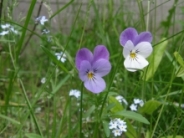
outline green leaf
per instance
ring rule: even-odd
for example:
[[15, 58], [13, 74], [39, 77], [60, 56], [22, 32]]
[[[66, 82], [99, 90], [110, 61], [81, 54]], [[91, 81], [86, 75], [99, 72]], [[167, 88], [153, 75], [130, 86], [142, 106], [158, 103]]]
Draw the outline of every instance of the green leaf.
[[184, 68], [184, 61], [180, 54], [178, 52], [174, 52], [174, 54], [175, 58], [180, 65], [180, 66]]
[[0, 118], [6, 119], [7, 120], [15, 124], [21, 125], [19, 124], [21, 123], [11, 118], [4, 115], [0, 114]]
[[184, 138], [183, 136], [177, 135], [175, 136], [165, 136], [160, 138]]
[[26, 135], [25, 133], [26, 137], [31, 138], [43, 138], [39, 135], [34, 133], [26, 133]]
[[111, 96], [109, 96], [108, 101], [109, 99], [109, 104], [114, 106], [109, 110], [114, 113], [115, 113], [119, 111], [122, 111], [123, 109], [123, 107], [119, 101], [115, 98]]
[[145, 103], [143, 107], [138, 110], [142, 113], [145, 113], [151, 115], [161, 104], [161, 103], [155, 100], [149, 100], [149, 101]]
[[134, 127], [132, 125], [128, 120], [126, 120], [127, 129], [127, 133], [126, 131], [125, 133], [128, 138], [138, 138], [137, 134]]
[[117, 113], [113, 115], [120, 116], [134, 120], [147, 124], [150, 124], [148, 120], [140, 114], [130, 111], [119, 111], [121, 112], [117, 112]]
[[94, 105], [86, 111], [83, 117], [86, 118], [90, 116], [94, 111], [95, 109], [95, 105]]
[[164, 42], [163, 40], [165, 39], [164, 37], [161, 41], [163, 42], [154, 47], [152, 55], [148, 58], [149, 64], [149, 66], [144, 69], [145, 71], [144, 75], [143, 73], [141, 77], [141, 78], [146, 81], [147, 81], [154, 76], [154, 74], [156, 71], [161, 61], [165, 50], [168, 43], [168, 40], [165, 40]]
[[176, 71], [176, 76], [179, 77], [183, 77], [184, 75], [184, 68], [182, 67], [180, 68]]
[[111, 136], [110, 135], [109, 123], [106, 121], [104, 121], [102, 122], [103, 126], [106, 136], [107, 137]]

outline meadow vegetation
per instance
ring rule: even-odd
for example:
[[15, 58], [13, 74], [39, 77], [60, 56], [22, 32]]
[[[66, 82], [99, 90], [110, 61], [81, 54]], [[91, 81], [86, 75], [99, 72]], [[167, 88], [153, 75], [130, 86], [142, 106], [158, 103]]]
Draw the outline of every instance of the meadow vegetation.
[[[177, 0], [157, 2], [160, 0], [135, 0], [133, 6], [126, 0], [102, 0], [104, 1], [90, 0], [83, 1], [77, 0], [73, 0], [62, 2], [59, 0], [52, 0], [57, 4], [57, 9], [52, 8], [52, 2], [48, 0], [33, 0], [27, 3], [28, 7], [26, 13], [20, 13], [18, 9], [23, 2], [18, 0], [1, 0], [0, 7], [0, 118], [0, 138], [111, 138], [115, 137], [124, 138], [183, 138], [184, 134], [184, 64], [183, 56], [184, 48], [184, 23], [182, 18], [178, 18], [178, 13], [184, 14], [184, 2]], [[103, 91], [95, 90], [85, 86], [83, 81], [79, 78], [80, 68], [76, 64], [76, 55], [82, 48], [86, 48], [93, 52], [97, 45], [104, 45], [110, 54], [107, 58], [109, 72], [101, 76], [105, 80], [106, 86]], [[147, 58], [149, 65], [142, 69], [131, 72], [124, 67], [123, 47], [120, 43], [120, 34], [129, 27], [135, 28], [138, 33], [149, 31], [152, 35], [153, 39], [150, 43], [153, 48], [151, 55]], [[167, 4], [168, 2], [172, 3], [168, 11], [164, 10], [167, 14], [161, 21], [157, 19], [160, 17], [159, 8]], [[42, 9], [45, 9], [45, 14], [41, 13]], [[88, 77], [93, 77], [93, 74], [88, 74]]]

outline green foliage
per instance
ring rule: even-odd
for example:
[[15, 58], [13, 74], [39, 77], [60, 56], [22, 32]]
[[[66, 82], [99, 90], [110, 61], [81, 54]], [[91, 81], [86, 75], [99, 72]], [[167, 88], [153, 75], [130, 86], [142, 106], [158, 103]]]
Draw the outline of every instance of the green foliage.
[[168, 44], [168, 40], [164, 40], [166, 39], [164, 37], [162, 40], [161, 38], [161, 43], [160, 43], [154, 47], [152, 54], [148, 59], [149, 63], [150, 63], [148, 67], [144, 69], [145, 71], [146, 72], [142, 75], [142, 79], [146, 81], [147, 81], [154, 76], [155, 73], [161, 61], [165, 50]]
[[151, 115], [152, 115], [155, 110], [159, 108], [158, 107], [162, 104], [158, 101], [154, 100], [150, 100], [146, 102], [142, 108], [141, 107], [139, 111], [142, 113], [145, 113]]
[[[11, 32], [5, 35], [0, 34], [0, 137], [5, 138], [14, 137], [21, 138], [25, 137], [30, 138], [64, 138], [81, 137], [98, 138], [115, 137], [112, 131], [109, 127], [110, 120], [117, 118], [124, 120], [127, 126], [127, 131], [122, 134], [118, 137], [137, 138], [180, 138], [184, 135], [183, 106], [184, 102], [183, 93], [184, 87], [183, 83], [184, 79], [183, 41], [184, 33], [183, 29], [184, 23], [178, 19], [178, 8], [184, 10], [182, 3], [177, 0], [175, 0], [168, 11], [164, 10], [160, 13], [159, 9], [164, 9], [169, 1], [165, 0], [162, 4], [159, 0], [151, 1], [136, 0], [137, 3], [133, 5], [128, 1], [120, 0], [121, 1], [107, 0], [102, 2], [93, 0], [87, 1], [77, 1], [71, 0], [66, 2], [57, 0], [50, 2], [33, 0], [29, 3], [15, 0], [9, 1], [0, 1], [0, 13], [1, 25], [9, 24], [20, 33], [16, 34]], [[97, 94], [92, 93], [84, 89], [75, 66], [75, 59], [76, 53], [79, 49], [85, 47], [93, 51], [95, 46], [100, 44], [105, 45], [109, 51], [112, 68], [110, 73], [104, 77], [107, 87], [104, 92]], [[119, 34], [128, 27], [133, 27], [140, 31], [150, 31], [153, 36], [153, 54], [148, 58], [149, 64], [143, 71], [132, 72], [128, 72], [123, 66], [122, 47], [119, 43]], [[134, 112], [130, 110], [130, 106], [134, 98], [139, 98], [146, 101], [143, 107], [137, 106], [138, 110]], [[82, 90], [82, 99], [73, 96], [69, 96], [69, 92], [73, 89]], [[45, 15], [48, 20], [44, 25], [35, 22], [35, 17]], [[64, 52], [66, 55], [66, 62], [61, 62], [55, 55], [56, 52]], [[127, 105], [120, 102], [114, 97], [119, 95], [123, 96], [128, 103]], [[21, 4], [27, 4], [23, 13], [19, 11]], [[47, 34], [42, 34], [43, 29], [47, 29], [51, 32]], [[58, 5], [57, 9], [52, 8], [54, 2]], [[0, 26], [0, 33], [4, 29]], [[42, 78], [47, 79], [42, 83]], [[163, 18], [158, 17], [163, 14]], [[177, 24], [179, 20], [181, 24]]]

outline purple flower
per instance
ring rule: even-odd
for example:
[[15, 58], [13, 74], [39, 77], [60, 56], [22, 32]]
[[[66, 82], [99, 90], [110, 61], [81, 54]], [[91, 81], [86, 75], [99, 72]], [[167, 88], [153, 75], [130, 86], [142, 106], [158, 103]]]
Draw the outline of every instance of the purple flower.
[[153, 49], [152, 48], [151, 42], [152, 40], [152, 36], [150, 32], [143, 32], [138, 35], [137, 31], [133, 28], [127, 28], [121, 33], [120, 38], [120, 44], [124, 47], [123, 51], [123, 55], [125, 58], [124, 64], [125, 68], [129, 71], [134, 72], [138, 70], [140, 70], [147, 66], [149, 64], [147, 60], [144, 58], [146, 58], [151, 54]]
[[111, 65], [109, 61], [109, 53], [105, 46], [101, 45], [97, 45], [99, 46], [96, 46], [93, 53], [86, 48], [83, 48], [78, 51], [76, 57], [76, 66], [79, 72], [79, 76], [82, 81], [84, 82], [84, 86], [90, 91], [94, 93], [99, 93], [103, 91], [105, 89], [106, 85], [106, 84], [103, 78], [102, 77], [106, 75], [110, 72], [111, 68]]
[[120, 35], [120, 43], [122, 46], [126, 46], [125, 45], [128, 40], [132, 41], [132, 42], [134, 45], [135, 47], [138, 43], [143, 42], [147, 42], [151, 43], [152, 41], [152, 34], [149, 32], [141, 32], [139, 35], [137, 32], [134, 28], [128, 27], [130, 28], [125, 29]]

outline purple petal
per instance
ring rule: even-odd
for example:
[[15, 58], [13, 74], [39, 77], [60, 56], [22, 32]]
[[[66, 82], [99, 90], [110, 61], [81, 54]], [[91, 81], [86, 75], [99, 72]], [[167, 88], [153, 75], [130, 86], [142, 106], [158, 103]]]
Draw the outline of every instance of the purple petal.
[[91, 70], [92, 70], [91, 67], [91, 65], [89, 61], [85, 60], [83, 61], [82, 61], [80, 65], [79, 76], [82, 81], [87, 81], [88, 80], [87, 76], [87, 72]]
[[135, 39], [138, 35], [137, 31], [133, 28], [128, 28], [126, 29], [121, 33], [120, 38], [120, 43], [123, 47], [129, 39], [131, 41], [134, 43]]
[[111, 65], [109, 61], [104, 59], [100, 59], [96, 61], [92, 66], [93, 72], [94, 70], [95, 75], [97, 75], [101, 77], [106, 75], [110, 72], [111, 68]]
[[134, 45], [136, 45], [141, 42], [147, 42], [151, 43], [152, 41], [152, 34], [149, 32], [143, 32], [139, 34], [134, 41]]
[[76, 55], [75, 62], [76, 66], [78, 70], [80, 69], [80, 65], [82, 61], [86, 60], [90, 62], [92, 62], [93, 58], [93, 55], [91, 51], [90, 52], [87, 48], [83, 48], [79, 50]]
[[109, 53], [106, 47], [102, 45], [99, 45], [95, 47], [94, 52], [94, 57], [93, 62], [94, 62], [101, 58], [108, 60], [109, 58]]
[[99, 93], [103, 91], [106, 87], [106, 84], [104, 80], [102, 79], [104, 78], [99, 77], [101, 76], [95, 75], [95, 78], [90, 80], [85, 81], [84, 84], [84, 85], [86, 88], [87, 89], [92, 92], [95, 93]]

